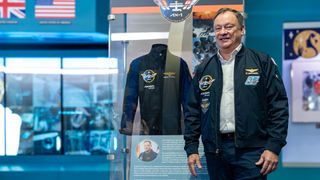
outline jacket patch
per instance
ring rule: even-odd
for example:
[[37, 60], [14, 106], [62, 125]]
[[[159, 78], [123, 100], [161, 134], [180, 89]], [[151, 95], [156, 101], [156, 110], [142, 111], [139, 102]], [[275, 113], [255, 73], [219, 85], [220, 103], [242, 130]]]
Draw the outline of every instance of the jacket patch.
[[152, 70], [146, 70], [146, 72], [145, 70], [143, 74], [141, 74], [141, 75], [143, 79], [146, 83], [150, 83], [153, 82], [157, 74], [158, 73], [156, 73]]
[[208, 111], [210, 104], [209, 99], [207, 98], [203, 99], [201, 101], [201, 109], [204, 114]]
[[246, 68], [245, 71], [245, 75], [259, 75], [259, 69], [257, 68]]
[[168, 79], [175, 79], [176, 75], [176, 73], [174, 72], [164, 72], [163, 75], [164, 75], [163, 78]]
[[203, 91], [205, 91], [209, 89], [214, 81], [216, 80], [214, 79], [209, 75], [206, 75], [202, 77], [199, 82], [199, 88]]
[[257, 85], [258, 81], [259, 83], [260, 76], [248, 76], [245, 82], [245, 85], [253, 86]]

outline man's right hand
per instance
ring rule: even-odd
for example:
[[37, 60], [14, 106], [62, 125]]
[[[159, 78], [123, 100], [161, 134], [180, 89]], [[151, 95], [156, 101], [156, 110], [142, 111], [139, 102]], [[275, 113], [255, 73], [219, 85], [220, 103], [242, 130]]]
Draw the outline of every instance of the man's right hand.
[[196, 165], [200, 170], [202, 167], [202, 166], [200, 162], [200, 158], [198, 154], [192, 154], [190, 155], [189, 155], [188, 159], [188, 163], [189, 169], [191, 173], [193, 176], [197, 176], [197, 174], [195, 168], [195, 163]]

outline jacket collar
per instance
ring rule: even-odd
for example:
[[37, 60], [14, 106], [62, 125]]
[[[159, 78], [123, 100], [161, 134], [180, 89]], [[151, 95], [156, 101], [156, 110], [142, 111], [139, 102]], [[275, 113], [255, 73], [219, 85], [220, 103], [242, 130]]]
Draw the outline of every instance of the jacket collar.
[[229, 59], [224, 59], [220, 53], [220, 50], [217, 50], [217, 54], [219, 59], [222, 63], [225, 63], [229, 61], [229, 63], [231, 58], [231, 60], [235, 58], [238, 53], [241, 49], [243, 45], [241, 42], [235, 49], [231, 52], [230, 57]]
[[237, 53], [236, 57], [240, 57], [244, 55], [244, 53], [246, 50], [246, 48], [244, 44], [242, 42], [242, 47], [238, 53]]

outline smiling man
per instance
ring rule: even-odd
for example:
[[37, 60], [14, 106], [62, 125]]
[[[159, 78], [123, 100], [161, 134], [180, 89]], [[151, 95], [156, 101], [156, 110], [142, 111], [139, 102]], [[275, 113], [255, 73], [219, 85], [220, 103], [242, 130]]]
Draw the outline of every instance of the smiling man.
[[278, 164], [278, 156], [282, 148], [286, 143], [288, 120], [288, 102], [286, 92], [276, 64], [270, 56], [245, 47], [241, 42], [242, 37], [245, 31], [243, 15], [238, 11], [224, 7], [218, 11], [214, 19], [214, 29], [218, 51], [210, 60], [206, 60], [198, 66], [192, 84], [185, 114], [185, 149], [187, 153], [190, 172], [196, 177], [195, 165], [201, 168], [198, 152], [200, 134], [203, 142], [209, 175], [211, 180], [238, 180], [246, 179], [259, 180], [267, 179], [267, 175], [276, 169]]
[[141, 153], [138, 158], [143, 161], [150, 161], [154, 160], [157, 156], [157, 153], [153, 151], [152, 146], [152, 145], [151, 141], [147, 140], [145, 140], [143, 144], [144, 148], [144, 152]]

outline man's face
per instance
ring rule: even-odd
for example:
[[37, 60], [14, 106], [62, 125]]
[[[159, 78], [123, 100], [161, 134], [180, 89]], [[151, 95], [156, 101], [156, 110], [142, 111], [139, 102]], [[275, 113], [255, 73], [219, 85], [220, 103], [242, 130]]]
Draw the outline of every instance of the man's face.
[[226, 12], [221, 14], [217, 16], [214, 22], [214, 26], [216, 41], [218, 48], [223, 51], [232, 51], [241, 43], [241, 39], [244, 32], [244, 27], [240, 27], [240, 25], [235, 15], [231, 12]]
[[151, 151], [151, 147], [152, 147], [150, 143], [151, 142], [144, 142], [144, 151], [147, 152]]

